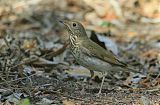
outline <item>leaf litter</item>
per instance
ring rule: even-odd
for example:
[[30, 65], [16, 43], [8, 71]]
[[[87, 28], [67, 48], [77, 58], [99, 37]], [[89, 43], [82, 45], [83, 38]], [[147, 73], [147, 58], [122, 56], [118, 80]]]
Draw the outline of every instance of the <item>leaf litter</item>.
[[[32, 1], [14, 1], [10, 0], [6, 1], [2, 0], [0, 10], [0, 33], [1, 31], [0, 38], [0, 68], [0, 103], [4, 104], [21, 103], [28, 103], [36, 105], [41, 104], [79, 104], [107, 104], [111, 105], [116, 104], [120, 105], [127, 104], [153, 104], [158, 105], [160, 93], [159, 94], [160, 84], [160, 70], [159, 63], [160, 65], [159, 34], [159, 24], [157, 23], [158, 15], [152, 12], [152, 7], [148, 15], [146, 12], [147, 1], [140, 2], [143, 11], [139, 11], [139, 8], [133, 9], [140, 1], [134, 0], [133, 2], [129, 1], [130, 7], [126, 7], [125, 0], [122, 2], [110, 2], [96, 1], [92, 2], [84, 0], [80, 1], [70, 0], [64, 0], [60, 6], [58, 1], [47, 0], [45, 1], [40, 0]], [[90, 79], [90, 72], [76, 63], [73, 57], [68, 50], [68, 36], [63, 26], [58, 23], [57, 18], [64, 19], [72, 19], [81, 21], [87, 30], [87, 33], [91, 33], [91, 31], [96, 31], [93, 38], [91, 34], [91, 39], [105, 48], [111, 48], [110, 50], [121, 59], [139, 69], [143, 74], [136, 74], [119, 72], [113, 73], [107, 76], [102, 90], [103, 94], [99, 97], [95, 95], [99, 89], [99, 84], [101, 81], [101, 73], [95, 73], [94, 79]], [[153, 20], [151, 21], [144, 20], [144, 16], [147, 16]], [[125, 12], [124, 16], [120, 15], [123, 10]], [[141, 18], [139, 23], [136, 22], [138, 18]], [[98, 5], [103, 4], [103, 9]], [[159, 13], [158, 7], [156, 12]], [[127, 8], [131, 8], [127, 12]], [[156, 4], [154, 0], [153, 4]]]

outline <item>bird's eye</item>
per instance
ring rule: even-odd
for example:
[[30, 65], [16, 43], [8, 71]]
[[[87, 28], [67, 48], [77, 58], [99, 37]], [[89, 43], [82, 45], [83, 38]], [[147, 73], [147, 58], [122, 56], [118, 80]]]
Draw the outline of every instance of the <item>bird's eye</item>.
[[76, 27], [76, 23], [73, 23], [73, 27]]

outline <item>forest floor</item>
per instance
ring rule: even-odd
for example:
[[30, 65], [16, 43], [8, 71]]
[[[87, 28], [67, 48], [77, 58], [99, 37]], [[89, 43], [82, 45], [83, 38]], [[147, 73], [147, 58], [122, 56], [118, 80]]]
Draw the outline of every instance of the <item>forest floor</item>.
[[[158, 0], [148, 2], [147, 0], [142, 2], [143, 1], [133, 0], [134, 2], [123, 0], [123, 2], [113, 3], [106, 1], [99, 1], [93, 0], [93, 2], [89, 0], [44, 0], [46, 1], [38, 0], [35, 1], [3, 0], [0, 3], [0, 52], [0, 105], [56, 105], [117, 105], [160, 105], [160, 29], [159, 31], [160, 24], [159, 19], [160, 9], [156, 7]], [[138, 69], [141, 73], [122, 72], [118, 70], [109, 75], [107, 75], [102, 89], [102, 93], [98, 96], [97, 94], [99, 90], [102, 78], [102, 74], [98, 72], [95, 72], [94, 78], [91, 79], [89, 70], [79, 65], [75, 60], [69, 51], [68, 38], [68, 34], [65, 28], [59, 21], [64, 19], [71, 20], [75, 20], [81, 22], [85, 28], [88, 35], [92, 40], [102, 46], [103, 48], [111, 50], [114, 54], [127, 63]], [[158, 10], [155, 14], [152, 9]], [[58, 5], [60, 1], [62, 5]]]

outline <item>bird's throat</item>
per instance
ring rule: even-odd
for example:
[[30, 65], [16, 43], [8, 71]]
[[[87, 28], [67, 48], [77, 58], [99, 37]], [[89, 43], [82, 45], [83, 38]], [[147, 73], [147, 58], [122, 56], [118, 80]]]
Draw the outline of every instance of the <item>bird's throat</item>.
[[70, 35], [70, 38], [69, 36], [71, 46], [77, 46], [78, 42], [77, 40], [77, 36], [75, 35]]
[[73, 54], [74, 55], [78, 53], [79, 51], [79, 46], [80, 42], [78, 41], [78, 37], [76, 35], [72, 36], [70, 34], [70, 47]]

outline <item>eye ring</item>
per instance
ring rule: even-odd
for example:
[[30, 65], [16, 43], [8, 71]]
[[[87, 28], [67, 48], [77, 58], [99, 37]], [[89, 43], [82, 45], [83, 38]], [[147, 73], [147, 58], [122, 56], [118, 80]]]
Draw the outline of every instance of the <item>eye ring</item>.
[[76, 27], [76, 23], [73, 23], [73, 27]]

